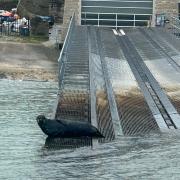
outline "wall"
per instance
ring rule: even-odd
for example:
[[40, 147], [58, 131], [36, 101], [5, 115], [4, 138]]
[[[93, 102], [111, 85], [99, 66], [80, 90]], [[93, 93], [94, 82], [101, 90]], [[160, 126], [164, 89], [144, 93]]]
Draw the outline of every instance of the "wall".
[[19, 0], [18, 6], [18, 10], [19, 16], [20, 14], [23, 18], [23, 16], [34, 17], [37, 15], [45, 16], [49, 15], [49, 0], [37, 0], [39, 1], [35, 0]]
[[55, 22], [61, 24], [62, 24], [63, 20], [64, 8], [64, 0], [49, 0], [49, 14], [50, 16], [54, 16]]
[[165, 13], [165, 14], [177, 16], [178, 14], [178, 3], [180, 3], [180, 0], [155, 0], [155, 14], [158, 14]]
[[69, 25], [70, 19], [74, 12], [75, 12], [76, 16], [76, 20], [77, 24], [81, 25], [80, 24], [81, 16], [81, 0], [65, 0], [64, 9], [63, 24], [63, 26], [61, 36], [61, 42], [63, 42], [65, 38], [67, 31]]
[[153, 0], [153, 13], [152, 22], [152, 26], [155, 26], [156, 16], [158, 14], [166, 14], [166, 16], [177, 16], [178, 14], [178, 3], [180, 3], [180, 0]]
[[[66, 34], [70, 19], [74, 11], [76, 14], [76, 19], [78, 24], [80, 24], [81, 14], [81, 0], [65, 0], [64, 10], [63, 23], [62, 33], [61, 40], [63, 43]], [[180, 0], [153, 0], [153, 19], [152, 26], [156, 25], [155, 24], [156, 14], [162, 14], [162, 13], [167, 15], [176, 16], [178, 15], [178, 3], [180, 3]]]

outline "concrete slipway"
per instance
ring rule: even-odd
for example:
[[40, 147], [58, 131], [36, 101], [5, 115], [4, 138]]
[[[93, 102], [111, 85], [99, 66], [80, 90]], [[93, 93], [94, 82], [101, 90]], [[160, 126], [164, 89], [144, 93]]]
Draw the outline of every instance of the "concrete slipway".
[[60, 145], [64, 147], [75, 147], [87, 145], [92, 145], [113, 140], [119, 136], [124, 135], [135, 135], [159, 132], [166, 132], [177, 131], [180, 127], [180, 41], [174, 36], [162, 28], [135, 28], [119, 30], [115, 30], [90, 26], [75, 26], [72, 21], [67, 38], [59, 60], [59, 93], [57, 107], [54, 116], [59, 119], [87, 121], [98, 128], [106, 139], [94, 140], [90, 138], [70, 139], [59, 139]]

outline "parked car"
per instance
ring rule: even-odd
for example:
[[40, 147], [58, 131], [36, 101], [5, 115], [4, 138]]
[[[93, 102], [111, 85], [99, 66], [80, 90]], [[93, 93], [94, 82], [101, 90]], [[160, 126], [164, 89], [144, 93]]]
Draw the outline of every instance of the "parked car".
[[54, 24], [54, 17], [52, 16], [37, 16], [42, 19], [43, 22], [48, 22], [49, 23], [49, 27], [52, 27]]

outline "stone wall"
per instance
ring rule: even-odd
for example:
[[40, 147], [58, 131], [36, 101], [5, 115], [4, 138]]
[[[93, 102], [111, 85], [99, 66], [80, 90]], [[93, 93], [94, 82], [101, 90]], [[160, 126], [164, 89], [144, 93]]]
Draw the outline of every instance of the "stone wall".
[[62, 24], [63, 20], [64, 8], [64, 0], [49, 0], [49, 15], [54, 17], [56, 23]]
[[150, 25], [155, 26], [156, 22], [156, 15], [159, 14], [165, 14], [167, 16], [178, 16], [178, 3], [180, 3], [180, 0], [153, 0], [153, 11], [152, 24]]
[[61, 35], [61, 42], [63, 42], [65, 38], [67, 31], [69, 25], [70, 19], [74, 12], [75, 12], [76, 16], [76, 20], [77, 24], [78, 24], [82, 23], [80, 22], [81, 20], [81, 0], [65, 0], [64, 9], [63, 23], [63, 27]]
[[155, 1], [154, 5], [155, 5], [154, 9], [155, 7], [155, 14], [159, 14], [164, 13], [168, 15], [172, 15], [170, 16], [174, 15], [177, 16], [178, 14], [178, 3], [180, 3], [180, 0], [153, 0]]
[[35, 17], [36, 15], [47, 16], [49, 15], [49, 0], [37, 0], [39, 1], [35, 0], [19, 0], [18, 7], [17, 6], [18, 10], [18, 14], [22, 16], [23, 17], [27, 16], [31, 18], [31, 17]]

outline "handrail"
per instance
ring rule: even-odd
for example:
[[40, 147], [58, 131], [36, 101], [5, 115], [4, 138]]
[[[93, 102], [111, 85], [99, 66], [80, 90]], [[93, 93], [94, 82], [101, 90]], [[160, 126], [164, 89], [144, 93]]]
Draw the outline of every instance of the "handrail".
[[[95, 26], [111, 27], [115, 27], [117, 29], [119, 27], [133, 27], [137, 26], [137, 22], [142, 22], [147, 23], [147, 27], [149, 25], [151, 18], [152, 14], [139, 14], [123, 13], [103, 13], [87, 12], [82, 12], [81, 22], [82, 21], [86, 22], [83, 24], [86, 25], [87, 25], [86, 21], [93, 21], [97, 22]], [[120, 15], [128, 15], [134, 17], [131, 19], [124, 19], [117, 17]], [[119, 22], [128, 22], [133, 24], [128, 26], [122, 25], [118, 25]], [[116, 23], [113, 25], [106, 25], [106, 23], [104, 23], [100, 24], [100, 21]], [[137, 16], [139, 17], [142, 16], [149, 16], [149, 19], [138, 19]], [[100, 17], [100, 15], [109, 15], [114, 16], [114, 18], [112, 17], [106, 18], [108, 17]], [[97, 15], [97, 17], [86, 17], [89, 15]]]
[[138, 15], [153, 15], [151, 14], [142, 14], [128, 13], [110, 13], [102, 12], [104, 13], [94, 12], [90, 12], [86, 11], [88, 12], [82, 12], [82, 14], [103, 14], [107, 15], [105, 14], [110, 15], [117, 15], [115, 14], [122, 15], [135, 15], [133, 14]]
[[63, 53], [67, 51], [67, 47], [69, 42], [71, 32], [73, 27], [74, 27], [75, 23], [75, 13], [73, 13], [73, 14], [70, 21], [68, 29], [64, 42], [60, 55], [59, 60], [58, 58], [58, 62], [62, 59]]
[[138, 6], [134, 7], [130, 7], [124, 6], [126, 7], [118, 6], [120, 7], [116, 6], [81, 6], [84, 8], [101, 8], [114, 9], [131, 9], [129, 8], [138, 9], [152, 9], [152, 7], [140, 7]]
[[66, 57], [67, 55], [69, 44], [72, 34], [72, 32], [75, 26], [75, 13], [73, 13], [73, 14], [70, 21], [68, 29], [64, 42], [60, 55], [58, 60], [59, 70], [58, 74], [59, 76], [59, 90], [60, 90], [62, 86], [62, 82], [63, 78], [65, 62], [67, 57]]

